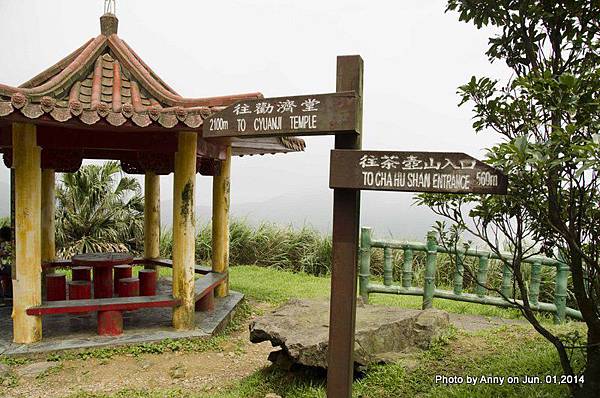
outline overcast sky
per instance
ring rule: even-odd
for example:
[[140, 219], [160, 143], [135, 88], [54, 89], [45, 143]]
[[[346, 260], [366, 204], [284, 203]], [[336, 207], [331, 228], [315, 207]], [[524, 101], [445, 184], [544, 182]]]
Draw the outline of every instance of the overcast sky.
[[[120, 35], [159, 76], [183, 96], [193, 97], [212, 96], [261, 91], [266, 97], [335, 92], [336, 55], [360, 54], [365, 61], [363, 147], [367, 149], [458, 151], [479, 157], [496, 139], [490, 134], [477, 135], [472, 131], [470, 107], [457, 108], [456, 88], [474, 75], [505, 77], [508, 72], [504, 64], [489, 64], [485, 54], [489, 33], [459, 21], [456, 13], [444, 13], [446, 1], [440, 0], [366, 1], [362, 0], [244, 0], [198, 1], [116, 0]], [[3, 39], [0, 63], [0, 82], [17, 86], [48, 67], [99, 33], [99, 18], [103, 9], [103, 0], [0, 0], [0, 35]], [[279, 196], [302, 195], [313, 190], [327, 189], [329, 152], [333, 145], [333, 137], [308, 137], [306, 152], [285, 155], [235, 158], [232, 171], [232, 203], [264, 201]], [[408, 210], [409, 194], [363, 193], [363, 202], [398, 200], [400, 214]], [[198, 204], [210, 204], [211, 179], [199, 176], [197, 192]], [[163, 178], [162, 197], [169, 200], [172, 190], [172, 176]], [[8, 170], [0, 166], [0, 180], [8, 180]]]

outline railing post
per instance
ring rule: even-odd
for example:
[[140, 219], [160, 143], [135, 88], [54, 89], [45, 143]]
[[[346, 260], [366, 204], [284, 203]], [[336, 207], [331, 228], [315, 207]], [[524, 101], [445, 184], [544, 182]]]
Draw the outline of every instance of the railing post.
[[368, 303], [369, 296], [368, 285], [369, 287], [371, 251], [371, 228], [367, 227], [361, 227], [360, 250], [360, 258], [359, 281], [359, 294], [365, 304]]
[[487, 282], [487, 278], [489, 263], [489, 255], [483, 255], [479, 257], [479, 264], [477, 276], [477, 280], [476, 293], [478, 297], [483, 298], [486, 294], [486, 290], [485, 285]]
[[538, 305], [539, 293], [540, 289], [541, 277], [540, 272], [541, 274], [541, 264], [538, 262], [536, 262], [531, 265], [530, 288], [529, 291], [529, 300], [531, 305], [536, 306]]
[[402, 282], [402, 286], [407, 289], [412, 286], [412, 277], [413, 251], [409, 248], [405, 248], [403, 255], [403, 263]]
[[567, 289], [569, 266], [563, 262], [563, 258], [561, 255], [559, 262], [557, 266], [557, 270], [555, 283], [555, 287], [554, 302], [556, 306], [556, 313], [554, 319], [554, 324], [560, 324], [564, 322], [566, 317], [566, 307]]
[[436, 231], [430, 231], [427, 235], [427, 250], [426, 265], [424, 281], [424, 287], [422, 309], [427, 309], [432, 308], [432, 304], [435, 288], [436, 260], [437, 252]]
[[[464, 278], [463, 279], [464, 267], [464, 263], [465, 253], [459, 252], [457, 250], [456, 257], [456, 266], [454, 278], [454, 287], [453, 291], [455, 295], [462, 295], [463, 284]], [[468, 245], [464, 243], [464, 249], [466, 253]]]
[[502, 294], [509, 299], [512, 295], [512, 271], [509, 266], [508, 266], [503, 262], [502, 284], [501, 289]]
[[387, 286], [391, 286], [393, 281], [393, 270], [392, 253], [392, 249], [389, 247], [385, 247], [384, 250], [384, 267], [383, 271], [384, 275], [384, 285]]

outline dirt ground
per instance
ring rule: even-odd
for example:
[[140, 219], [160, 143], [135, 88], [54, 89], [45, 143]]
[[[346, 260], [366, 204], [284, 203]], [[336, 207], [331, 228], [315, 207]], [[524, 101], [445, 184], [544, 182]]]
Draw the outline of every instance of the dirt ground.
[[[0, 396], [11, 398], [61, 398], [80, 391], [110, 393], [125, 389], [177, 389], [199, 391], [218, 391], [270, 364], [266, 357], [273, 349], [270, 343], [252, 344], [249, 340], [249, 333], [247, 327], [229, 337], [222, 351], [206, 352], [166, 352], [161, 354], [121, 355], [106, 359], [93, 358], [61, 361], [57, 366], [37, 377], [19, 377], [16, 387], [0, 386]], [[469, 315], [451, 314], [451, 322], [458, 328], [469, 332], [509, 324], [523, 324], [525, 321], [518, 321]], [[263, 311], [273, 307], [259, 303]], [[17, 372], [27, 364], [12, 368]]]
[[219, 390], [269, 364], [267, 357], [272, 348], [270, 343], [253, 344], [249, 342], [248, 331], [234, 334], [222, 352], [171, 352], [160, 354], [144, 354], [137, 356], [117, 356], [107, 360], [93, 358], [85, 360], [67, 360], [61, 362], [62, 366], [55, 368], [36, 378], [21, 378], [18, 386], [4, 390], [7, 398], [42, 397], [46, 398], [63, 397], [78, 391], [102, 392], [107, 393], [129, 388], [134, 389], [161, 389], [178, 388], [199, 391], [212, 391]]

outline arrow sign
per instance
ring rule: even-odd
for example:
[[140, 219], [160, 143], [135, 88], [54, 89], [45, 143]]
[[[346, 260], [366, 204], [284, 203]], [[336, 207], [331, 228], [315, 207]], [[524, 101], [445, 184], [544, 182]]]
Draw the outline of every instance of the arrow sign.
[[359, 114], [357, 97], [354, 92], [340, 92], [342, 93], [323, 94], [244, 100], [239, 101], [219, 112], [212, 115], [204, 121], [203, 132], [203, 138], [228, 137], [298, 136], [313, 135], [323, 135], [347, 133], [357, 134], [359, 124], [357, 118]]
[[332, 150], [330, 160], [330, 188], [347, 188], [365, 190], [448, 193], [507, 194], [507, 177], [498, 170], [464, 153], [446, 152], [407, 152], [385, 151]]

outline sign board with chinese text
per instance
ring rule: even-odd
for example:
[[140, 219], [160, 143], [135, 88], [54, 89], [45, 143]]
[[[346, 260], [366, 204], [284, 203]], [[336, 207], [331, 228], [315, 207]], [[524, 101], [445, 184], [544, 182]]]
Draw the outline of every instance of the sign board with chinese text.
[[348, 188], [364, 190], [404, 191], [409, 192], [506, 194], [507, 189], [507, 176], [496, 169], [463, 153], [445, 152], [407, 152], [385, 151], [332, 150], [330, 161], [330, 188]]
[[241, 100], [204, 120], [203, 133], [203, 138], [230, 137], [298, 136], [351, 133], [355, 134], [359, 133], [357, 119], [357, 95], [353, 92], [342, 92], [340, 93], [294, 96], [290, 97], [266, 98], [251, 100]]

